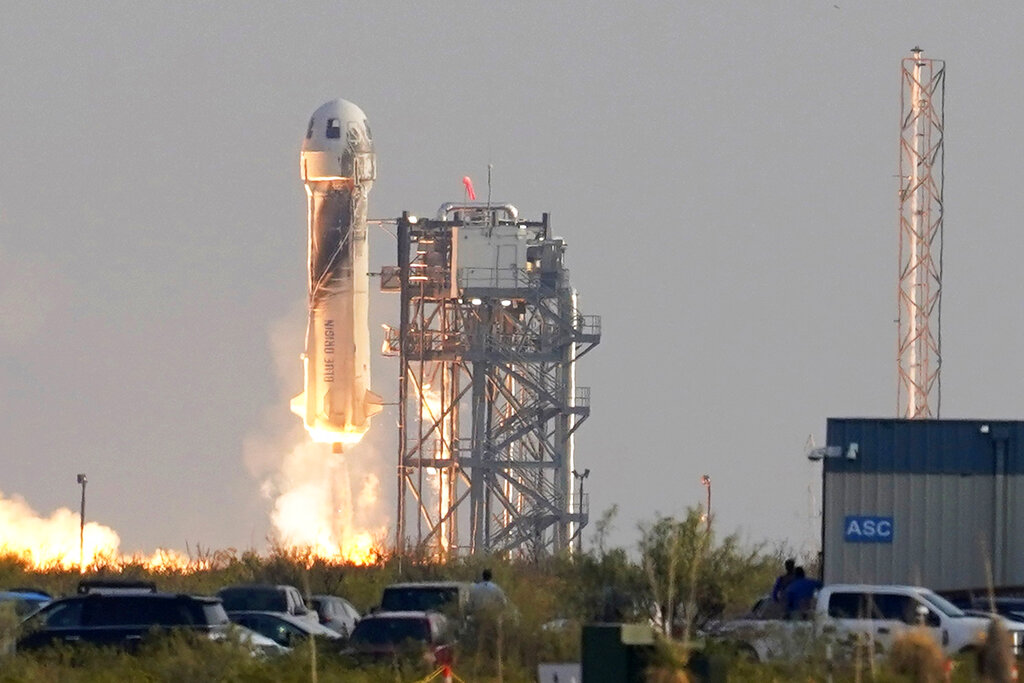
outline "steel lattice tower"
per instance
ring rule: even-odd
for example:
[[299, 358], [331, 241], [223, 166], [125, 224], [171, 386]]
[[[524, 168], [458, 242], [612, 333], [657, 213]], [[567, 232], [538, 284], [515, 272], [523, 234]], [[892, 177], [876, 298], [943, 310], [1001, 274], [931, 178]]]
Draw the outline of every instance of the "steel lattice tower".
[[437, 219], [417, 219], [404, 213], [398, 222], [398, 267], [383, 272], [382, 289], [401, 292], [400, 327], [387, 329], [384, 353], [400, 357], [398, 490], [395, 546], [398, 553], [441, 559], [467, 553], [505, 553], [531, 557], [570, 549], [589, 518], [580, 480], [579, 491], [574, 486], [573, 434], [589, 415], [589, 388], [575, 386], [575, 362], [600, 341], [600, 318], [578, 314], [575, 294], [563, 263], [565, 242], [550, 236], [547, 214], [538, 222], [520, 220], [515, 207], [471, 203], [442, 206]]
[[943, 61], [923, 58], [921, 48], [913, 48], [911, 57], [902, 60], [900, 186], [898, 321], [898, 415], [907, 418], [939, 417], [940, 401], [941, 336], [940, 331], [942, 268], [943, 210], [943, 115], [945, 66]]

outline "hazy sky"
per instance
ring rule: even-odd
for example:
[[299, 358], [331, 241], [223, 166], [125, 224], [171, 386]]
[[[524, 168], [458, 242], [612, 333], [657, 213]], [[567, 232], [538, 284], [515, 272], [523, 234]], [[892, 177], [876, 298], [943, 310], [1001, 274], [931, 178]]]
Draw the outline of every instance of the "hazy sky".
[[[463, 174], [484, 188], [487, 164], [494, 164], [494, 197], [534, 219], [547, 210], [569, 244], [568, 263], [585, 312], [603, 316], [603, 343], [581, 362], [579, 383], [593, 387], [592, 416], [577, 434], [578, 467], [588, 467], [592, 518], [617, 503], [614, 543], [633, 546], [637, 523], [702, 501], [701, 474], [711, 475], [718, 529], [799, 548], [816, 541], [817, 469], [801, 455], [809, 433], [822, 443], [828, 416], [894, 416], [896, 407], [895, 359], [900, 61], [915, 44], [947, 62], [943, 416], [1022, 419], [1024, 362], [1022, 186], [1024, 11], [1017, 3], [822, 2], [475, 3], [2, 3], [0, 27], [0, 493], [20, 497], [41, 515], [78, 504], [77, 472], [89, 473], [89, 517], [118, 531], [125, 551], [172, 547], [264, 547], [271, 503], [260, 491], [278, 449], [298, 428], [286, 398], [300, 390], [305, 294], [305, 196], [298, 176], [298, 152], [309, 114], [324, 101], [344, 96], [367, 112], [377, 145], [379, 176], [369, 201], [373, 217], [433, 213], [441, 202], [461, 198]], [[381, 474], [383, 513], [393, 515], [394, 411], [377, 419], [363, 458]], [[373, 346], [380, 344], [380, 323], [398, 321], [397, 297], [372, 298]], [[374, 390], [395, 398], [397, 362], [374, 357]], [[371, 264], [394, 263], [394, 240], [379, 229], [371, 233]]]

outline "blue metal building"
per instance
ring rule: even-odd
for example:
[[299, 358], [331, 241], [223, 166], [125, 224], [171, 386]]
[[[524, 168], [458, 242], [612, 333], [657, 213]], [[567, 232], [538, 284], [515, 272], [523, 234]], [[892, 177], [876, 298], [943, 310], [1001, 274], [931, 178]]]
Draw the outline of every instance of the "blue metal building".
[[823, 452], [823, 517], [822, 530], [823, 578], [825, 582], [901, 583], [927, 586], [937, 590], [982, 589], [992, 584], [997, 587], [1024, 586], [1024, 421], [864, 419], [830, 418], [827, 423], [827, 445]]

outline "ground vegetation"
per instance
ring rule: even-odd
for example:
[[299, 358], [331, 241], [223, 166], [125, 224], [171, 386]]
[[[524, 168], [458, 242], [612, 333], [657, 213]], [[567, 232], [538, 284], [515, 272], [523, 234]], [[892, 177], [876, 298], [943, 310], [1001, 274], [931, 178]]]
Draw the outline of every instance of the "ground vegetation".
[[[978, 680], [974, 658], [951, 665], [920, 640], [895, 648], [888, 660], [875, 657], [836, 662], [812, 653], [800, 661], [759, 664], [701, 636], [707, 622], [743, 612], [769, 589], [788, 552], [786, 548], [744, 544], [736, 534], [719, 537], [701, 508], [691, 508], [679, 517], [660, 515], [640, 528], [640, 542], [633, 548], [614, 547], [607, 542], [617, 511], [612, 507], [597, 520], [591, 544], [580, 552], [542, 558], [473, 557], [440, 562], [435, 559], [381, 556], [376, 565], [360, 566], [330, 562], [302, 550], [276, 548], [267, 553], [229, 549], [216, 551], [193, 550], [190, 566], [155, 567], [140, 561], [96, 563], [83, 574], [76, 569], [30, 567], [21, 557], [0, 555], [0, 588], [34, 587], [56, 596], [74, 593], [81, 578], [149, 579], [164, 591], [209, 595], [230, 584], [257, 582], [294, 585], [306, 594], [340, 594], [364, 612], [377, 606], [384, 586], [398, 581], [475, 580], [486, 566], [507, 595], [511, 607], [501, 620], [500, 643], [484, 642], [465, 625], [454, 648], [454, 673], [464, 681], [516, 683], [536, 680], [538, 663], [580, 661], [582, 628], [592, 622], [649, 623], [661, 635], [651, 659], [650, 681], [701, 680], [700, 675], [714, 670], [718, 680], [743, 681], [833, 680], [930, 681], [940, 665], [955, 680]], [[33, 654], [8, 652], [18, 630], [18, 619], [0, 608], [0, 683], [27, 681], [312, 681], [319, 683], [338, 681], [421, 681], [435, 672], [417, 659], [371, 665], [357, 663], [334, 646], [313, 641], [276, 657], [254, 657], [245, 649], [181, 634], [156, 638], [135, 655], [88, 647], [60, 648]], [[989, 657], [989, 672], [999, 668]]]

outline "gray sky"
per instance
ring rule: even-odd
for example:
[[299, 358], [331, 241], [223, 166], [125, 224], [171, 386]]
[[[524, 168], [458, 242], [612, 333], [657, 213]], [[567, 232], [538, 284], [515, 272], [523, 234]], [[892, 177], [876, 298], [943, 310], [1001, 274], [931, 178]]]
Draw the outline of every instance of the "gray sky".
[[[494, 198], [515, 203], [528, 218], [551, 211], [556, 232], [569, 240], [569, 264], [584, 312], [603, 315], [603, 343], [580, 364], [580, 383], [593, 387], [593, 416], [578, 434], [578, 465], [590, 468], [591, 514], [619, 505], [613, 543], [634, 545], [637, 523], [702, 501], [701, 473], [711, 475], [718, 529], [798, 548], [814, 540], [818, 471], [801, 456], [808, 433], [822, 443], [828, 416], [892, 416], [895, 412], [895, 319], [900, 61], [914, 44], [947, 61], [943, 417], [1024, 418], [1024, 319], [1021, 314], [1024, 193], [1021, 186], [1024, 10], [1016, 3], [823, 2], [472, 3], [4, 3], [0, 15], [0, 493], [24, 499], [41, 516], [78, 503], [77, 471], [89, 473], [89, 517], [118, 531], [125, 551], [194, 547], [263, 547], [271, 504], [259, 491], [277, 442], [300, 422], [288, 413], [287, 397], [299, 391], [305, 284], [305, 198], [298, 175], [298, 152], [308, 115], [328, 98], [345, 97], [365, 109], [376, 139], [380, 175], [369, 200], [373, 217], [432, 213], [441, 202], [461, 198], [463, 174], [484, 188], [488, 161], [494, 164]], [[393, 514], [394, 414], [376, 419], [369, 457], [382, 478], [383, 513]], [[397, 298], [374, 296], [371, 333], [377, 347], [381, 322], [397, 321]], [[396, 363], [375, 358], [374, 390], [394, 400]], [[394, 240], [378, 230], [371, 235], [371, 262], [393, 263]]]

